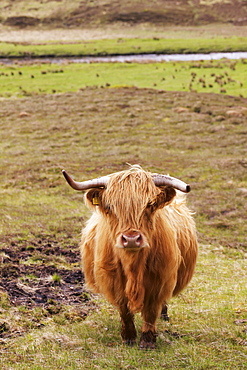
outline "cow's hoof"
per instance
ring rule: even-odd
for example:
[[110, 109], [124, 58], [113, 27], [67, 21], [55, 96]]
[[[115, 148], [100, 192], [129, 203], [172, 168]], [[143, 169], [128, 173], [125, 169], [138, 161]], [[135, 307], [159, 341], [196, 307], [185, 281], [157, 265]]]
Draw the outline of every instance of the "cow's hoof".
[[141, 341], [139, 347], [140, 349], [147, 350], [152, 350], [156, 349], [156, 343], [150, 342]]
[[155, 349], [156, 347], [156, 338], [157, 334], [151, 331], [147, 331], [149, 332], [143, 332], [141, 336], [140, 346], [140, 349], [151, 350]]

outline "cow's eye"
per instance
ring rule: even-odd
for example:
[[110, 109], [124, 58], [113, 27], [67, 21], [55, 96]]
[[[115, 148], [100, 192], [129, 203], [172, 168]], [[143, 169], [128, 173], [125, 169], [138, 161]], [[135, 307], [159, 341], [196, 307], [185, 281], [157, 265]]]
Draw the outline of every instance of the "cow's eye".
[[111, 213], [112, 208], [111, 205], [106, 203], [107, 204], [102, 205], [102, 207], [107, 214]]

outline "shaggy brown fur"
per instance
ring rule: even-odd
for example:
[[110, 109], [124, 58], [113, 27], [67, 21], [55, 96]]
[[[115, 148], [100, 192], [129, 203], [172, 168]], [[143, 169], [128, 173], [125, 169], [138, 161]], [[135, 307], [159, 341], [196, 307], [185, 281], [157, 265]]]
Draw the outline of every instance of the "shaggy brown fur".
[[[141, 312], [143, 319], [141, 342], [140, 348], [154, 348], [156, 339], [156, 322], [162, 310], [162, 305], [167, 303], [171, 297], [176, 295], [189, 283], [193, 274], [197, 256], [197, 243], [195, 225], [190, 212], [185, 204], [185, 196], [170, 187], [155, 187], [151, 174], [136, 166], [128, 170], [110, 175], [110, 180], [106, 189], [101, 188], [88, 190], [85, 196], [87, 205], [94, 208], [94, 212], [83, 231], [81, 246], [82, 265], [88, 287], [97, 293], [101, 293], [114, 305], [118, 308], [122, 321], [122, 337], [124, 342], [130, 344], [134, 343], [136, 339], [136, 332], [133, 319], [134, 313]], [[134, 250], [122, 247], [118, 241], [125, 232], [137, 232], [142, 236], [143, 246]], [[98, 206], [93, 206], [93, 199], [97, 199]]]

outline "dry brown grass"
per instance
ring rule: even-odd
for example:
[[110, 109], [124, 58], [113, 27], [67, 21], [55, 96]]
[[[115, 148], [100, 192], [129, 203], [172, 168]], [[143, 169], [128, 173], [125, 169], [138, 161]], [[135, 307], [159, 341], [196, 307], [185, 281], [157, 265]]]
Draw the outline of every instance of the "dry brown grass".
[[114, 24], [116, 25], [108, 25], [104, 27], [95, 27], [79, 29], [78, 28], [70, 29], [57, 28], [48, 30], [32, 29], [23, 29], [19, 30], [4, 26], [0, 26], [0, 41], [5, 42], [41, 43], [45, 43], [50, 41], [71, 42], [92, 40], [101, 39], [124, 38], [177, 38], [181, 39], [196, 38], [230, 37], [234, 35], [240, 37], [247, 37], [247, 26], [222, 25], [214, 24], [196, 27], [188, 26], [176, 26], [157, 26], [148, 24], [144, 24], [141, 26], [129, 25], [123, 26]]

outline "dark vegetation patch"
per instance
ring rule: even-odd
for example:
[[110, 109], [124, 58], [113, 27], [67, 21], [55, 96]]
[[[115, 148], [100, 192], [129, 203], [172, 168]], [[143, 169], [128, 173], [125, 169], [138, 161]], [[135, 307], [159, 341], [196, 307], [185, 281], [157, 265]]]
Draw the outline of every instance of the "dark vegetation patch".
[[[71, 9], [66, 5], [66, 12], [62, 8], [63, 4], [58, 3], [58, 9], [45, 17], [32, 17], [27, 14], [5, 17], [2, 18], [2, 22], [7, 25], [21, 27], [21, 28], [39, 25], [57, 27], [77, 27], [122, 22], [130, 24], [137, 24], [147, 22], [154, 24], [166, 26], [167, 25], [188, 25], [193, 26], [212, 23], [233, 23], [237, 25], [247, 25], [247, 5], [245, 1], [235, 0], [224, 1], [208, 5], [202, 4], [198, 1], [183, 1], [185, 0], [176, 1], [176, 5], [171, 0], [159, 0], [153, 3], [138, 0], [125, 2], [108, 0], [103, 2], [99, 1], [97, 3], [84, 1], [79, 4], [78, 8], [71, 7]], [[49, 1], [44, 2], [40, 1], [39, 8], [48, 7]], [[15, 5], [10, 3], [9, 8]]]
[[40, 22], [40, 19], [38, 18], [33, 17], [29, 16], [15, 16], [11, 17], [8, 17], [5, 22], [5, 25], [10, 26], [12, 26], [22, 28], [33, 26], [37, 26]]
[[125, 10], [121, 13], [122, 12], [117, 12], [109, 15], [107, 20], [111, 23], [118, 22], [123, 22], [133, 24], [144, 23], [149, 22], [154, 24], [171, 25], [194, 25], [194, 14], [186, 9], [182, 9], [178, 7], [178, 9], [174, 8], [166, 10], [161, 9], [153, 10], [150, 8], [149, 10], [133, 11], [129, 11]]

